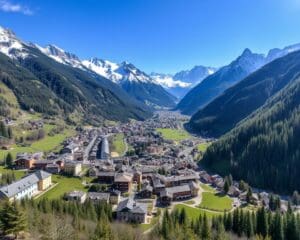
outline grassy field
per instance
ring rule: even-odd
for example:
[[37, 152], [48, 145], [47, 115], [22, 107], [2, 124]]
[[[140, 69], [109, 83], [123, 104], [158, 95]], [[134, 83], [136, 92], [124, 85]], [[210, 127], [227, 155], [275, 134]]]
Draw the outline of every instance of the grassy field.
[[[14, 158], [15, 157], [17, 153], [26, 152], [36, 152], [41, 151], [45, 152], [54, 151], [59, 151], [60, 146], [63, 141], [68, 137], [74, 134], [74, 130], [72, 129], [65, 129], [63, 133], [57, 134], [53, 136], [46, 135], [44, 138], [38, 141], [33, 142], [30, 146], [22, 147], [23, 146], [12, 145], [12, 149], [8, 150], [0, 150], [0, 160], [3, 160], [8, 153], [9, 152], [13, 153], [12, 154]], [[54, 126], [52, 125], [45, 125], [45, 132], [48, 133]]]
[[211, 143], [210, 143], [205, 142], [201, 143], [197, 146], [198, 150], [202, 152], [203, 153], [204, 153], [209, 145], [211, 145]]
[[200, 183], [200, 185], [204, 192], [210, 192], [214, 193], [217, 191], [215, 189], [210, 186], [206, 184]]
[[44, 198], [53, 199], [57, 199], [61, 198], [64, 194], [65, 193], [75, 190], [79, 190], [87, 192], [89, 190], [82, 184], [82, 180], [79, 178], [72, 177], [68, 177], [57, 175], [52, 175], [52, 180], [54, 183], [58, 183], [55, 187], [47, 192], [38, 199], [42, 199]]
[[187, 200], [189, 201], [185, 201], [184, 204], [191, 205], [195, 204], [195, 201], [193, 200]]
[[26, 173], [25, 171], [17, 170], [13, 170], [4, 168], [4, 166], [0, 166], [0, 174], [13, 172], [17, 180], [22, 178]]
[[124, 142], [124, 134], [122, 133], [118, 133], [113, 136], [112, 143], [112, 147], [111, 151], [114, 152], [118, 153], [119, 157], [120, 156], [124, 155], [125, 149], [126, 151], [126, 146]]
[[156, 131], [162, 134], [163, 138], [170, 140], [177, 141], [181, 141], [189, 138], [190, 137], [189, 133], [183, 130], [179, 129], [161, 128], [156, 129]]
[[186, 210], [187, 216], [191, 219], [195, 220], [196, 219], [202, 214], [202, 215], [205, 214], [208, 216], [206, 217], [212, 217], [223, 213], [217, 213], [211, 212], [201, 209], [199, 209], [187, 206], [182, 204], [179, 204], [175, 206], [175, 208], [180, 210], [184, 208]]
[[202, 201], [199, 207], [201, 208], [208, 209], [216, 211], [220, 211], [229, 210], [232, 208], [232, 199], [225, 195], [220, 195], [219, 193], [209, 192], [203, 192], [202, 195]]

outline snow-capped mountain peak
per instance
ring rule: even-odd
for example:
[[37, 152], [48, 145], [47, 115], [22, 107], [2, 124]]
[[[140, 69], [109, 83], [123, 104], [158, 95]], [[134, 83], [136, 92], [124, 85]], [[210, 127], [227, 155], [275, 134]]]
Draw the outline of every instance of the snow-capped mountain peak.
[[26, 44], [19, 40], [16, 36], [11, 30], [7, 29], [4, 28], [0, 26], [0, 52], [1, 52], [11, 58], [20, 58], [18, 57], [25, 58], [28, 54], [28, 53], [25, 47], [26, 47]]
[[82, 69], [83, 67], [81, 63], [81, 61], [75, 54], [67, 52], [64, 50], [60, 48], [55, 45], [51, 44], [49, 44], [44, 48], [38, 45], [35, 45], [39, 50], [56, 61], [63, 64], [72, 66], [73, 67], [80, 68]]
[[111, 62], [107, 60], [104, 60], [97, 58], [94, 57], [89, 60], [83, 60], [82, 63], [85, 67], [104, 77], [105, 77], [116, 83], [118, 83], [121, 78], [122, 80], [122, 75], [114, 71], [119, 68], [119, 65], [115, 63]]
[[239, 67], [250, 73], [251, 72], [252, 72], [263, 66], [266, 62], [265, 55], [263, 54], [252, 53], [252, 51], [248, 48], [246, 48], [243, 52], [237, 59], [237, 60], [232, 63], [236, 63], [232, 66]]
[[86, 60], [82, 61], [82, 64], [87, 68], [95, 72], [100, 75], [105, 77], [113, 81], [113, 82], [121, 84], [127, 81], [134, 82], [153, 83], [157, 84], [156, 83], [152, 78], [142, 71], [134, 66], [133, 64], [126, 61], [123, 62], [119, 64], [97, 58], [91, 58], [90, 60]]
[[151, 77], [144, 72], [134, 66], [133, 64], [126, 61], [125, 61], [121, 63], [119, 68], [115, 71], [117, 72], [123, 76], [122, 82], [123, 81], [137, 82], [150, 83], [155, 83]]

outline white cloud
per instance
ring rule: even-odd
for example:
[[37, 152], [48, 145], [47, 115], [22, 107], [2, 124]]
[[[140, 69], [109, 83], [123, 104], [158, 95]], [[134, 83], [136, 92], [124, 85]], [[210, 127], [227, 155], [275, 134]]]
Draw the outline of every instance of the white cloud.
[[8, 0], [0, 0], [0, 11], [9, 12], [17, 13], [21, 13], [27, 15], [32, 15], [33, 13], [33, 12], [29, 7], [25, 6], [22, 5], [18, 3], [14, 3]]

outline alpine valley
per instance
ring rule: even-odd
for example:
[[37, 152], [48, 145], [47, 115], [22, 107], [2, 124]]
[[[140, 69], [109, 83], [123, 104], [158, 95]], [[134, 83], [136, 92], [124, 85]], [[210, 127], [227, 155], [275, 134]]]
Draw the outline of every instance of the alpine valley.
[[[71, 6], [60, 15], [59, 23], [64, 26], [65, 36], [57, 36], [62, 40], [78, 42], [68, 36], [74, 29], [80, 40], [94, 36], [102, 43], [106, 37], [110, 44], [98, 44], [115, 57], [121, 49], [131, 55], [143, 55], [145, 71], [130, 62], [104, 60], [93, 44], [87, 47], [92, 56], [81, 58], [86, 52], [81, 44], [76, 46], [77, 53], [71, 53], [53, 44], [45, 45], [25, 42], [9, 29], [0, 27], [0, 239], [49, 240], [223, 240], [300, 240], [300, 86], [300, 44], [274, 49], [267, 48], [266, 54], [255, 53], [245, 46], [237, 50], [242, 53], [221, 67], [209, 65], [220, 61], [200, 56], [194, 44], [192, 49], [187, 45], [195, 39], [185, 39], [185, 33], [192, 29], [192, 36], [197, 35], [198, 28], [194, 28], [196, 15], [190, 14], [192, 8], [182, 5], [173, 21], [178, 22], [169, 32], [181, 30], [177, 40], [168, 36], [167, 46], [171, 48], [173, 43], [184, 42], [184, 48], [171, 52], [168, 48], [162, 49], [164, 31], [159, 31], [160, 26], [151, 26], [156, 17], [162, 19], [155, 8], [155, 17], [148, 18], [150, 5], [141, 1], [132, 7], [129, 0], [119, 9], [123, 2], [95, 1], [86, 18], [81, 18], [79, 23], [73, 14], [85, 14], [90, 5], [73, 1]], [[163, 61], [175, 66], [171, 58], [173, 53], [185, 55], [187, 49], [191, 59], [205, 59], [208, 64], [198, 63], [189, 69], [169, 72], [152, 71], [152, 54], [167, 55], [169, 60], [155, 58], [159, 66]], [[20, 14], [34, 25], [33, 19], [41, 19], [43, 11], [35, 15], [22, 4], [0, 0], [0, 14]], [[201, 31], [201, 39], [214, 35], [225, 52], [215, 51], [215, 43], [208, 53], [215, 59], [226, 53], [239, 38], [229, 43], [216, 37], [222, 30]], [[32, 34], [37, 30], [33, 27], [25, 30], [44, 43], [44, 37]], [[162, 13], [165, 18], [177, 3], [173, 1], [171, 7], [164, 1], [169, 10]], [[213, 18], [203, 19], [205, 25], [217, 18], [214, 5]], [[67, 1], [62, 1], [54, 9], [58, 12]], [[40, 0], [41, 7], [51, 8], [49, 3]], [[158, 44], [160, 52], [147, 51]], [[134, 9], [138, 9], [138, 22], [134, 18]], [[44, 33], [50, 32], [55, 30], [43, 26]], [[255, 36], [253, 46], [263, 39]], [[179, 67], [189, 62], [180, 58]], [[105, 18], [105, 29], [100, 27], [102, 18]], [[119, 18], [117, 30], [113, 27]], [[227, 0], [222, 15], [226, 6], [231, 6]], [[137, 43], [140, 36], [144, 40]]]

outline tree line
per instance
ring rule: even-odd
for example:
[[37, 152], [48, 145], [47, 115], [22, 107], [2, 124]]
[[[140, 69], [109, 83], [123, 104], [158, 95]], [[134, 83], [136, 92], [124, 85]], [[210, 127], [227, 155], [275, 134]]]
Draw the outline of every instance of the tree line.
[[275, 213], [268, 210], [262, 207], [256, 212], [237, 208], [232, 212], [222, 214], [211, 217], [205, 214], [200, 214], [198, 218], [191, 219], [187, 214], [185, 208], [180, 209], [176, 209], [170, 213], [165, 211], [161, 222], [152, 232], [153, 237], [157, 237], [168, 240], [175, 239], [185, 239], [214, 240], [237, 239], [277, 240], [296, 240], [300, 239], [300, 215], [292, 213], [291, 209], [286, 213], [283, 214], [278, 211]]
[[87, 240], [103, 240], [101, 239], [115, 240], [144, 239], [140, 231], [134, 228], [130, 225], [113, 222], [113, 217], [111, 206], [105, 202], [94, 203], [89, 200], [82, 204], [75, 201], [65, 201], [62, 199], [52, 200], [46, 199], [36, 200], [22, 199], [24, 200], [11, 202], [7, 201], [0, 201], [0, 240], [6, 236], [11, 236], [15, 238], [20, 237], [27, 239], [56, 240], [76, 240], [80, 239]]

